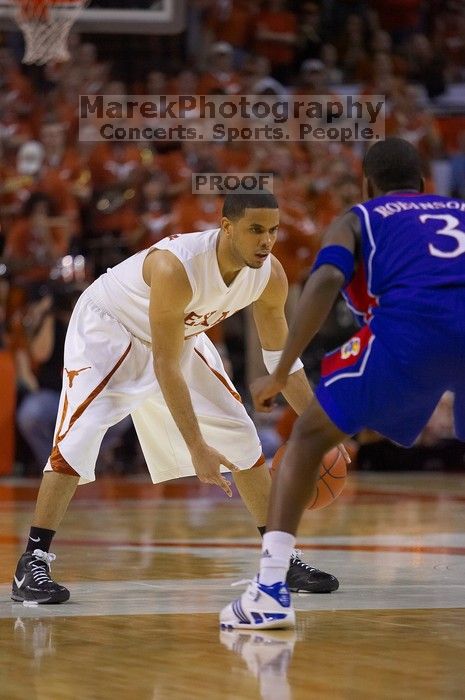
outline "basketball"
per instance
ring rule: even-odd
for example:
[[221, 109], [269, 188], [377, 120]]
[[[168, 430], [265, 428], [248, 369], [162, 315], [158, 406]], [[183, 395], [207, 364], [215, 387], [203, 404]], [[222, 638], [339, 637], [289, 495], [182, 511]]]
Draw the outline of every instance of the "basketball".
[[[344, 458], [336, 446], [325, 454], [319, 468], [319, 477], [317, 481], [315, 491], [310, 500], [307, 509], [321, 509], [331, 504], [340, 494], [343, 490], [345, 486], [347, 478], [347, 466]], [[287, 444], [283, 444], [277, 451], [272, 461], [271, 471], [271, 475], [277, 472], [281, 463]]]

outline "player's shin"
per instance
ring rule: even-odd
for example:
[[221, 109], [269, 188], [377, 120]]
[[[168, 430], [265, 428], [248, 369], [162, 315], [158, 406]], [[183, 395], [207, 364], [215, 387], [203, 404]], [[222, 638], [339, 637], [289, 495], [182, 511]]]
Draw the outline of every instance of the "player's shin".
[[264, 528], [266, 523], [270, 493], [271, 493], [271, 478], [268, 466], [264, 463], [248, 469], [235, 472], [232, 474], [235, 484], [244, 503], [259, 529]]
[[304, 510], [307, 506], [315, 487], [321, 460], [325, 452], [324, 448], [320, 443], [312, 441], [299, 439], [295, 430], [287, 446], [281, 467], [273, 482], [267, 521], [267, 532], [279, 530], [295, 535]]
[[315, 399], [309, 407], [296, 421], [284, 455], [282, 465], [273, 484], [267, 522], [267, 532], [276, 531], [282, 531], [295, 535], [303, 513], [314, 490], [319, 471], [319, 466], [324, 455], [328, 450], [342, 442], [347, 437], [330, 420]]
[[53, 530], [57, 530], [64, 516], [77, 487], [79, 480], [79, 476], [58, 473], [53, 471], [49, 471], [44, 473], [38, 495], [33, 521], [33, 525], [37, 527]]

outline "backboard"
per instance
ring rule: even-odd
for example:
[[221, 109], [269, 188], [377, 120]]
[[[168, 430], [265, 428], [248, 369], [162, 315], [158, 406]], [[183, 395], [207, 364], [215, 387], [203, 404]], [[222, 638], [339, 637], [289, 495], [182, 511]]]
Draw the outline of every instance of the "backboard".
[[[81, 32], [127, 34], [143, 34], [162, 35], [179, 34], [185, 27], [186, 17], [185, 0], [90, 0], [89, 4], [80, 14], [75, 24], [75, 28]], [[17, 30], [17, 25], [14, 19], [16, 10], [15, 3], [11, 0], [0, 0], [0, 29], [9, 30]]]

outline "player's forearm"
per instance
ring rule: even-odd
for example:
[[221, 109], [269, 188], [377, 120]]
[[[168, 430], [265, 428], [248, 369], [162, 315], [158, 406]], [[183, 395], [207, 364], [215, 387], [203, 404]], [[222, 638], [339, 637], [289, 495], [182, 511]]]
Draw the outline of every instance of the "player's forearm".
[[274, 373], [275, 377], [282, 383], [286, 382], [290, 369], [295, 361], [299, 357], [316, 334], [326, 319], [335, 301], [344, 281], [342, 273], [335, 267], [328, 265], [324, 265], [311, 275], [306, 284], [295, 311], [289, 330], [288, 338], [279, 364]]
[[294, 372], [288, 376], [286, 384], [281, 393], [284, 397], [291, 408], [293, 408], [299, 417], [305, 410], [309, 406], [313, 393], [308, 382], [304, 369], [300, 369], [296, 372]]
[[285, 386], [282, 391], [282, 393], [286, 400], [294, 411], [299, 415], [303, 413], [309, 405], [313, 394], [304, 370], [302, 369], [289, 375]]
[[168, 408], [180, 432], [186, 443], [189, 450], [192, 451], [198, 445], [203, 444], [203, 439], [196, 416], [193, 409], [190, 393], [187, 385], [178, 367], [173, 367], [173, 362], [165, 363], [162, 361], [154, 361], [154, 367], [155, 373]]

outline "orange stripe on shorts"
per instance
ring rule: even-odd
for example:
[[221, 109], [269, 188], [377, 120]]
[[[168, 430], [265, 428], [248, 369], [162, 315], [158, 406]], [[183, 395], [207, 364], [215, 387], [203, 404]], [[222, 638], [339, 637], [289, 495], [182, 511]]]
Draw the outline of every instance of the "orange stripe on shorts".
[[50, 463], [53, 470], [62, 473], [77, 475], [74, 469], [63, 458], [58, 448], [59, 443], [63, 440], [76, 421], [90, 404], [103, 390], [129, 353], [132, 343], [129, 343], [128, 347], [112, 369], [89, 395], [82, 404], [81, 403], [71, 417], [67, 430], [61, 436], [60, 432], [63, 425], [68, 407], [68, 399], [66, 391], [60, 424], [55, 443], [50, 458]]
[[219, 372], [210, 366], [204, 356], [195, 348], [194, 349], [195, 351], [207, 366], [223, 384], [235, 399], [241, 403], [243, 403], [240, 394], [232, 389], [224, 376]]

